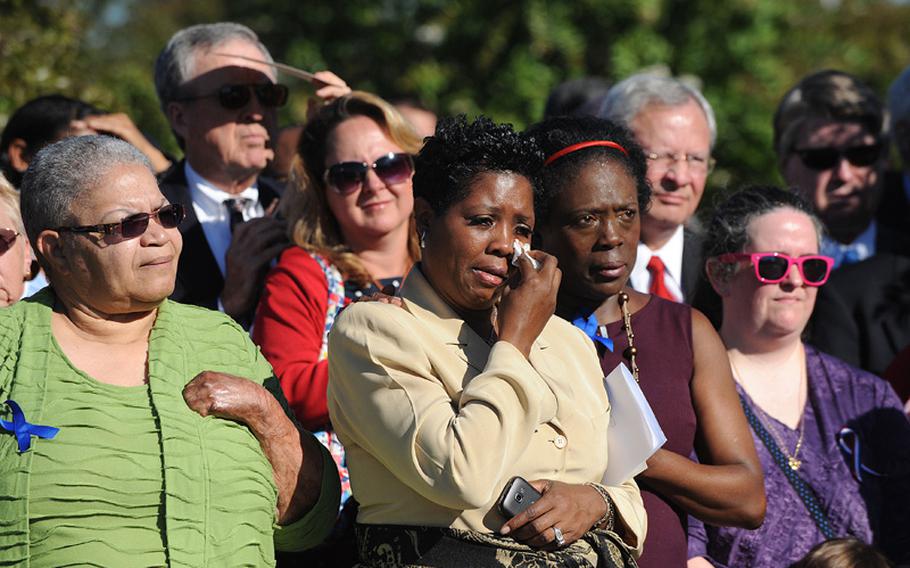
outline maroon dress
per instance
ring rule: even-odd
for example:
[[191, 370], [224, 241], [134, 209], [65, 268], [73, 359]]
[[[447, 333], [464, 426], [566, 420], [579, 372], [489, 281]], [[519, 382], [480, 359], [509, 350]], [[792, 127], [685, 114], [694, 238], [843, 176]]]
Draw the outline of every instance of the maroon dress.
[[[696, 420], [689, 384], [693, 376], [692, 311], [690, 306], [652, 296], [647, 304], [631, 316], [631, 321], [639, 369], [640, 386], [668, 439], [663, 448], [688, 458], [693, 454]], [[638, 561], [641, 568], [654, 567], [667, 568], [684, 567], [687, 560], [687, 514], [639, 480], [639, 484], [648, 518], [648, 531], [643, 554]], [[605, 373], [609, 373], [621, 362], [630, 363], [621, 356], [628, 344], [621, 320], [607, 325], [608, 335], [614, 342], [613, 353], [597, 343], [601, 356], [601, 364]]]

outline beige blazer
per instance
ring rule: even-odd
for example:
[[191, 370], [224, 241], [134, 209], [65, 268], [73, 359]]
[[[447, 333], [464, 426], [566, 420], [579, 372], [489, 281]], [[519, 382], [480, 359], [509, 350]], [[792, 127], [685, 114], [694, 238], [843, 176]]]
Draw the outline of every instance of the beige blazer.
[[[496, 500], [508, 480], [517, 474], [529, 480], [548, 478], [570, 483], [599, 482], [607, 464], [607, 430], [611, 411], [602, 382], [603, 374], [592, 342], [579, 330], [560, 318], [552, 317], [526, 359], [514, 346], [504, 340], [488, 346], [435, 292], [416, 266], [401, 287], [404, 308], [380, 303], [356, 303], [346, 308], [336, 321], [329, 337], [328, 406], [333, 426], [345, 446], [353, 493], [360, 504], [359, 523], [439, 526], [495, 533], [505, 521], [496, 510]], [[639, 554], [646, 532], [646, 516], [638, 486], [631, 479], [619, 487], [607, 487], [621, 518], [637, 539]]]

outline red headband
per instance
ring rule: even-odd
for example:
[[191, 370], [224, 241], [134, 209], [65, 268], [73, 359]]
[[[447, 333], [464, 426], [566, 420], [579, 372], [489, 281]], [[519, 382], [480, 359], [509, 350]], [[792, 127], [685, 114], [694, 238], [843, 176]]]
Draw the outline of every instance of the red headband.
[[593, 147], [608, 147], [620, 150], [624, 155], [628, 156], [628, 153], [625, 148], [615, 142], [603, 140], [599, 141], [591, 141], [583, 142], [571, 145], [553, 154], [546, 159], [544, 163], [544, 167], [550, 165], [551, 163], [568, 154], [584, 148]]

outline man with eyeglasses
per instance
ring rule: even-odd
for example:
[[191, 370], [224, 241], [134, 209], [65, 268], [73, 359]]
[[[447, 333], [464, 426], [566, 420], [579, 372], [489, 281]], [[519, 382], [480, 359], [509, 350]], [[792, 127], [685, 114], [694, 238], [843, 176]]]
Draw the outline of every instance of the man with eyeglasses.
[[[277, 110], [287, 102], [288, 87], [276, 83], [276, 72], [270, 65], [254, 61], [272, 62], [271, 55], [252, 30], [240, 24], [226, 22], [192, 26], [176, 32], [158, 57], [155, 67], [155, 82], [160, 104], [186, 157], [160, 179], [161, 190], [171, 202], [185, 205], [186, 217], [180, 228], [184, 241], [173, 299], [223, 311], [246, 327], [251, 323], [263, 280], [272, 261], [287, 246], [286, 225], [272, 214], [282, 189], [278, 183], [260, 175], [274, 157], [272, 141], [277, 129]], [[317, 96], [334, 97], [351, 90], [331, 72], [321, 72], [316, 77], [327, 80]]]
[[887, 156], [887, 138], [885, 112], [880, 101], [871, 88], [852, 75], [834, 70], [826, 70], [808, 75], [785, 94], [774, 116], [774, 143], [781, 171], [785, 181], [813, 205], [827, 232], [822, 243], [821, 254], [835, 258], [835, 268], [861, 261], [883, 251], [895, 251], [903, 248], [905, 238], [898, 229], [878, 223], [875, 218], [880, 201], [884, 167]]
[[648, 160], [647, 176], [653, 191], [650, 209], [642, 217], [637, 259], [629, 280], [634, 289], [677, 301], [692, 303], [701, 282], [703, 269], [702, 240], [694, 215], [705, 189], [707, 177], [713, 166], [712, 150], [716, 137], [716, 124], [712, 107], [697, 89], [677, 79], [652, 73], [639, 73], [625, 79], [609, 90], [599, 115], [625, 125], [630, 129], [643, 149]]

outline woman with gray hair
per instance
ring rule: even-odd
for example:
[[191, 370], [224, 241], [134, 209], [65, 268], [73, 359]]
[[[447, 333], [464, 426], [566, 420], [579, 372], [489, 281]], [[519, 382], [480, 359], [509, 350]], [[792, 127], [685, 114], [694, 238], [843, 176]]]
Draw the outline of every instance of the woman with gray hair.
[[773, 187], [752, 187], [736, 193], [718, 206], [709, 227], [706, 252], [708, 278], [723, 301], [723, 321], [720, 332], [728, 351], [736, 385], [764, 471], [767, 506], [764, 524], [755, 531], [690, 523], [690, 568], [710, 560], [713, 566], [779, 567], [797, 561], [815, 545], [827, 539], [852, 535], [881, 547], [894, 561], [907, 562], [910, 548], [907, 538], [910, 491], [910, 425], [893, 390], [886, 382], [803, 343], [801, 336], [814, 307], [817, 291], [828, 280], [834, 260], [818, 254], [821, 225], [809, 207], [796, 194]]
[[51, 284], [46, 290], [0, 313], [0, 408], [0, 517], [0, 564], [60, 565], [65, 564], [216, 566], [274, 564], [274, 549], [302, 549], [319, 543], [334, 523], [340, 488], [332, 459], [313, 437], [296, 426], [270, 368], [244, 332], [223, 314], [169, 302], [182, 243], [177, 227], [185, 212], [162, 197], [146, 158], [126, 142], [103, 136], [69, 138], [43, 149], [31, 164], [22, 186], [22, 208], [25, 228]]

